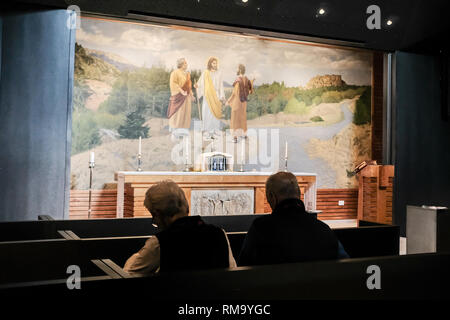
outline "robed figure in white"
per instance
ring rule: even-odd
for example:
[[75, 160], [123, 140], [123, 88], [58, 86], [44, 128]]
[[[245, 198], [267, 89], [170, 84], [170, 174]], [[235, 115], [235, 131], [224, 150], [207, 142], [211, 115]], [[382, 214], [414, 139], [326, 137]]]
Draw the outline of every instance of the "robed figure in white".
[[202, 109], [202, 131], [210, 136], [217, 135], [221, 132], [222, 105], [225, 99], [222, 75], [218, 68], [218, 62], [217, 58], [213, 57], [208, 60], [207, 69], [203, 71], [196, 85], [198, 98], [199, 99], [203, 96]]

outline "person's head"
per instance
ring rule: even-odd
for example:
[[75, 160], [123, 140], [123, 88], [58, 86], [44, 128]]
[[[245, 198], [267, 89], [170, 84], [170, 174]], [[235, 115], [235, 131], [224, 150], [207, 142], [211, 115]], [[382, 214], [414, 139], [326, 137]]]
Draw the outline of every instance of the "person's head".
[[244, 65], [243, 64], [239, 64], [238, 66], [237, 75], [244, 75], [246, 70]]
[[214, 57], [210, 57], [212, 58], [209, 58], [207, 65], [207, 69], [210, 70], [217, 70], [218, 68], [218, 59]]
[[152, 215], [154, 223], [160, 228], [163, 229], [167, 228], [170, 224], [179, 218], [189, 215], [189, 206], [183, 191], [176, 183], [170, 180], [166, 180], [157, 183], [148, 189], [145, 196], [144, 205]]
[[288, 199], [300, 199], [300, 190], [297, 179], [292, 173], [288, 172], [279, 172], [272, 175], [267, 179], [266, 184], [266, 197], [273, 211], [281, 201]]
[[187, 68], [187, 62], [185, 58], [181, 58], [177, 60], [177, 67], [178, 69], [182, 69], [184, 72]]

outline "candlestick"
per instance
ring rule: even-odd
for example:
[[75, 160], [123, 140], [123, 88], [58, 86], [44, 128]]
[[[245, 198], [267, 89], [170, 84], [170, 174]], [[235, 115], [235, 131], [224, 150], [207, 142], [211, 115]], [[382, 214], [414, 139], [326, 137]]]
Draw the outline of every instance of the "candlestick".
[[186, 143], [185, 144], [185, 165], [184, 172], [188, 172], [190, 171], [189, 164], [189, 136], [185, 137], [185, 139]]
[[211, 144], [211, 152], [215, 152], [215, 136], [213, 135], [211, 135], [210, 140], [212, 141]]
[[141, 151], [142, 147], [141, 142], [142, 140], [140, 135], [139, 139], [139, 143], [138, 154], [139, 154], [143, 153], [141, 152], [142, 150]]
[[288, 156], [288, 143], [286, 140], [285, 145], [285, 158], [289, 157]]
[[142, 140], [141, 136], [139, 136], [138, 153], [137, 158], [138, 166], [137, 171], [140, 172], [142, 171], [141, 167], [142, 161]]
[[184, 139], [186, 139], [185, 143], [186, 153], [185, 153], [187, 160], [189, 157], [189, 136], [188, 136]]
[[284, 171], [287, 172], [288, 170], [288, 143], [286, 140], [285, 145], [285, 166]]
[[244, 172], [245, 153], [245, 141], [243, 138], [241, 141], [241, 159], [240, 170], [238, 171], [243, 172]]
[[89, 182], [89, 191], [88, 210], [88, 219], [90, 219], [92, 208], [91, 210], [92, 194], [92, 190], [93, 174], [93, 170], [95, 166], [95, 159], [94, 152], [91, 152], [91, 154], [89, 164], [90, 175]]
[[138, 166], [137, 171], [140, 172], [142, 171], [141, 166], [142, 162], [141, 155], [139, 152], [137, 159], [138, 157]]
[[185, 172], [189, 172], [190, 170], [189, 165], [187, 159], [185, 162], [185, 168], [182, 170]]

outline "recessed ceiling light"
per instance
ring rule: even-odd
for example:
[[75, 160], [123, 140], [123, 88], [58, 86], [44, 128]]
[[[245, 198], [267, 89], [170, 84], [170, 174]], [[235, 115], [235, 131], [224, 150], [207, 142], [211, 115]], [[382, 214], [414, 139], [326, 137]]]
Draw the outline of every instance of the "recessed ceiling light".
[[325, 14], [325, 10], [322, 8], [320, 8], [318, 12], [320, 12], [318, 13], [322, 15]]
[[388, 20], [386, 23], [388, 24], [386, 25], [390, 25], [388, 26], [392, 25], [393, 21], [392, 23], [392, 20]]
[[242, 0], [243, 3], [247, 3], [249, 1], [247, 0]]

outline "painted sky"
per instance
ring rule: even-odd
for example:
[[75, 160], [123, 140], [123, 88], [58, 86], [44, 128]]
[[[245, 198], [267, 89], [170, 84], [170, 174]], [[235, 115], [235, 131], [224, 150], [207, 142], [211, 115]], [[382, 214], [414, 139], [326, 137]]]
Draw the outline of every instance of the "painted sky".
[[219, 60], [219, 68], [223, 71], [223, 80], [232, 83], [235, 77], [238, 63], [243, 63], [246, 67], [248, 77], [256, 79], [255, 84], [278, 82], [284, 81], [287, 87], [304, 86], [315, 75], [340, 74], [346, 83], [358, 85], [371, 85], [371, 53], [352, 50], [329, 48], [293, 43], [286, 43], [257, 39], [251, 36], [243, 36], [230, 33], [212, 33], [191, 31], [159, 26], [100, 20], [88, 18], [81, 18], [81, 29], [77, 30], [76, 41], [85, 47], [90, 49], [99, 50], [118, 55], [134, 65], [150, 67], [154, 65], [161, 66], [171, 69], [176, 68], [176, 60], [181, 57], [187, 58], [189, 69], [204, 69], [209, 56], [216, 56]]

